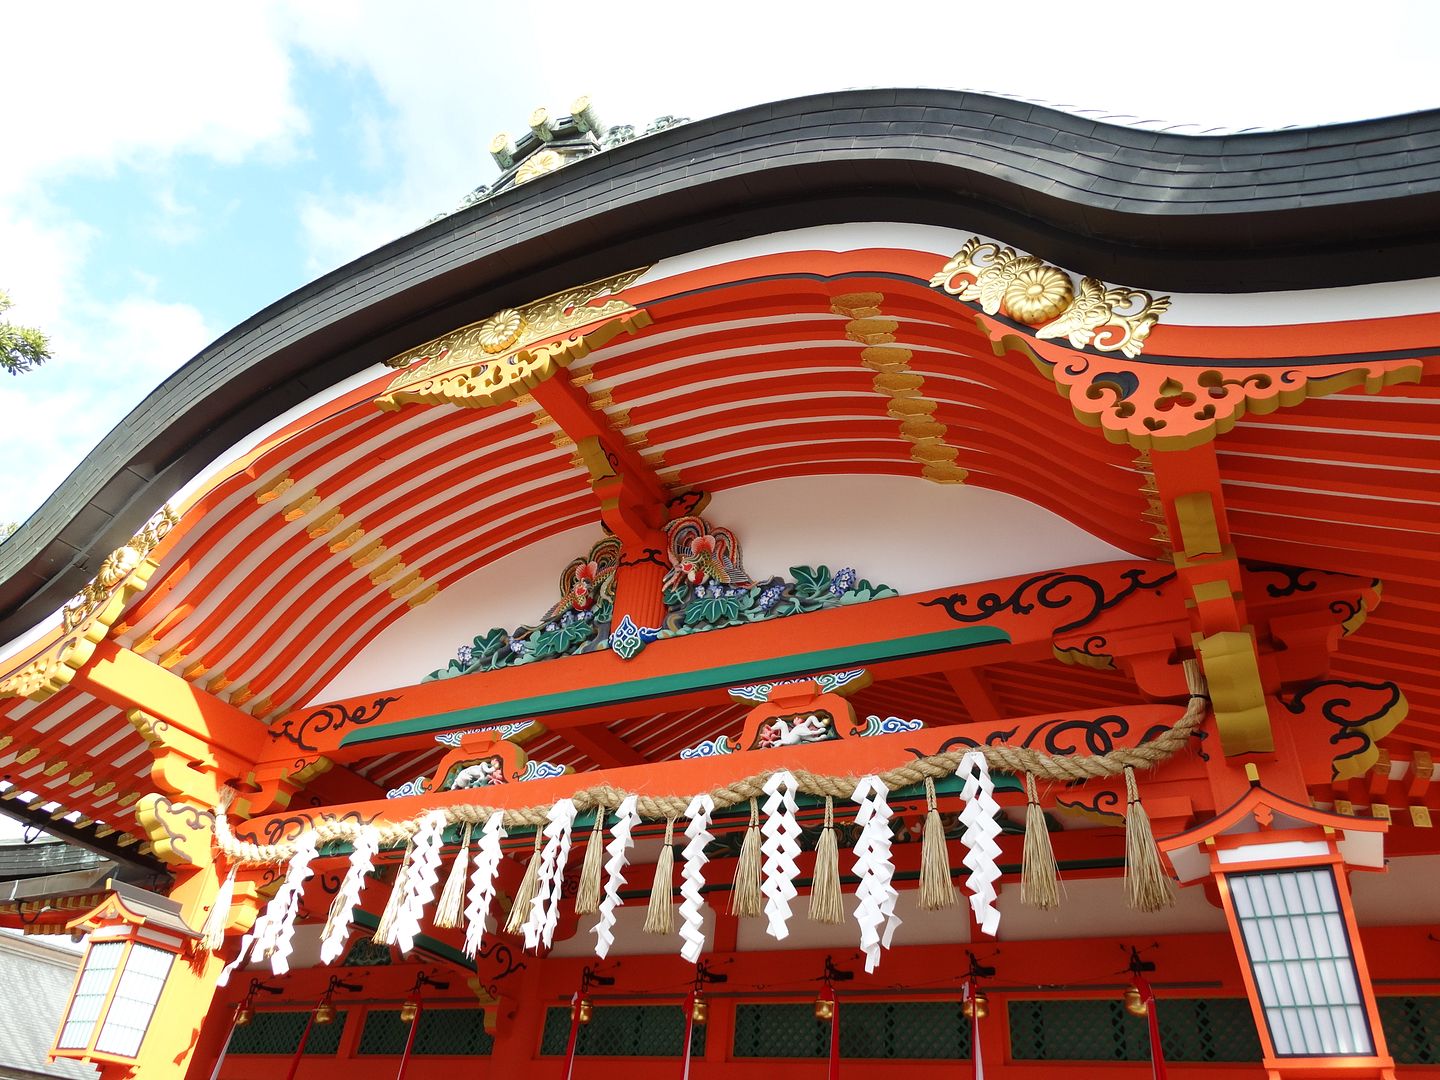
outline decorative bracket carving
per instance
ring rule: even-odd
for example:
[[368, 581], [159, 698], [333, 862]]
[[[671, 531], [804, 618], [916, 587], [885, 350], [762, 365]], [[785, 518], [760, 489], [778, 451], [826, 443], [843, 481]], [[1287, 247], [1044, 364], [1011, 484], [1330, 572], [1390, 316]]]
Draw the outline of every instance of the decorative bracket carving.
[[520, 396], [621, 333], [634, 333], [650, 324], [650, 315], [613, 295], [632, 285], [649, 267], [644, 267], [552, 295], [516, 309], [507, 309], [419, 346], [386, 362], [388, 366], [405, 369], [374, 402], [381, 409], [394, 412], [409, 403], [448, 404], [471, 409], [498, 405]]
[[0, 677], [0, 698], [25, 697], [41, 702], [69, 684], [75, 672], [89, 662], [97, 645], [107, 637], [113, 624], [133, 598], [142, 591], [158, 567], [148, 557], [180, 518], [165, 504], [127, 544], [113, 551], [102, 563], [95, 577], [63, 607], [59, 637]]

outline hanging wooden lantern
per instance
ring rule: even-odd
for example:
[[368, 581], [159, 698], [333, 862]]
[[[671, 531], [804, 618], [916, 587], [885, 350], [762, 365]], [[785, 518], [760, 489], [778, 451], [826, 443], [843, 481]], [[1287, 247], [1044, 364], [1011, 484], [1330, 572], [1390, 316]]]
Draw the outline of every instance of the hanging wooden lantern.
[[113, 881], [105, 900], [95, 909], [68, 924], [70, 931], [88, 931], [89, 939], [51, 1056], [111, 1064], [131, 1064], [137, 1059], [177, 958], [190, 958], [200, 937], [181, 918], [180, 905], [165, 897]]

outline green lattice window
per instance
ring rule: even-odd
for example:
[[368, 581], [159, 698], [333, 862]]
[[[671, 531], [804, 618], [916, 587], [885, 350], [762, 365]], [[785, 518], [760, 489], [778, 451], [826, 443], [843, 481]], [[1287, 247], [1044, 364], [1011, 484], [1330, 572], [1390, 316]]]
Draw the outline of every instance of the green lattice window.
[[[1021, 1060], [1093, 1061], [1142, 1061], [1150, 1059], [1148, 1023], [1127, 1013], [1119, 1000], [1092, 999], [1088, 1000], [1013, 1000], [1008, 1002], [1012, 1059]], [[1247, 999], [1161, 999], [1157, 1005], [1166, 1060], [1178, 1062], [1259, 1062], [1262, 1052]]]
[[[250, 1024], [234, 1028], [229, 1045], [228, 1053], [240, 1055], [293, 1055], [311, 1015], [310, 1010], [297, 1012], [291, 1011], [257, 1011]], [[304, 1055], [333, 1055], [337, 1052], [347, 1017], [347, 1012], [338, 1011], [333, 1023], [312, 1025]]]
[[[969, 1026], [961, 1014], [959, 1002], [944, 1001], [876, 1002], [842, 1001], [840, 1005], [842, 1017], [840, 1050], [842, 1058], [861, 1059], [952, 1060], [970, 1057]], [[821, 1058], [829, 1054], [830, 1023], [815, 1018], [812, 1003], [798, 1004], [742, 1004], [737, 1007], [734, 1049], [735, 1057], [782, 1058]]]
[[[678, 1057], [682, 1054], [685, 1026], [685, 1013], [679, 1004], [650, 1006], [597, 1005], [593, 1009], [591, 1022], [580, 1028], [576, 1050], [577, 1056], [651, 1057]], [[569, 1005], [548, 1008], [540, 1051], [542, 1056], [564, 1055], [568, 1044], [571, 1016]], [[703, 1057], [705, 1050], [706, 1025], [694, 1025], [691, 1042], [691, 1057]]]
[[[418, 1026], [412, 1051], [413, 1055], [485, 1056], [491, 1054], [493, 1039], [484, 1029], [484, 1014], [482, 1009], [444, 1008], [425, 1008], [416, 1022]], [[374, 1010], [367, 1012], [358, 1047], [359, 1055], [401, 1055], [410, 1031], [410, 1025], [401, 1020], [399, 1010]]]
[[1380, 1018], [1390, 1052], [1397, 1064], [1440, 1064], [1440, 996], [1419, 997], [1380, 997], [1377, 1002]]

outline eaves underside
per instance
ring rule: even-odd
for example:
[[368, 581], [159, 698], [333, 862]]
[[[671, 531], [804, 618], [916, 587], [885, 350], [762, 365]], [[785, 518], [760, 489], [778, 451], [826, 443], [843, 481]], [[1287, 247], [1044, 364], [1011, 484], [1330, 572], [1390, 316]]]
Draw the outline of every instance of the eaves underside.
[[987, 234], [1097, 276], [1150, 288], [1238, 292], [1335, 286], [1432, 274], [1440, 248], [1440, 110], [1324, 128], [1199, 138], [1107, 125], [1021, 102], [951, 91], [870, 89], [768, 104], [672, 129], [618, 148], [451, 215], [317, 280], [252, 317], [188, 362], [123, 420], [0, 550], [0, 640], [22, 632], [55, 611], [162, 502], [223, 451], [294, 404], [403, 349], [496, 310], [659, 258], [731, 240], [810, 225], [882, 220], [960, 227]]

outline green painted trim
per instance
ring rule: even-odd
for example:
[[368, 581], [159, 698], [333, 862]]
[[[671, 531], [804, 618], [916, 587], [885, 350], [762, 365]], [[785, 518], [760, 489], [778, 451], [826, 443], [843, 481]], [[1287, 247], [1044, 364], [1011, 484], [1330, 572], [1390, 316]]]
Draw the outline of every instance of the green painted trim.
[[[414, 939], [416, 947], [467, 970], [474, 971], [474, 962], [465, 956], [463, 952], [454, 948], [443, 942], [424, 934], [417, 934]], [[357, 907], [353, 912], [353, 922], [365, 929], [373, 931], [378, 928], [379, 918]]]
[[644, 700], [698, 690], [725, 688], [818, 671], [829, 670], [1011, 642], [1009, 634], [995, 627], [969, 627], [879, 641], [838, 649], [830, 649], [558, 693], [353, 729], [341, 737], [341, 747], [379, 742], [390, 739], [561, 713], [597, 706]]

